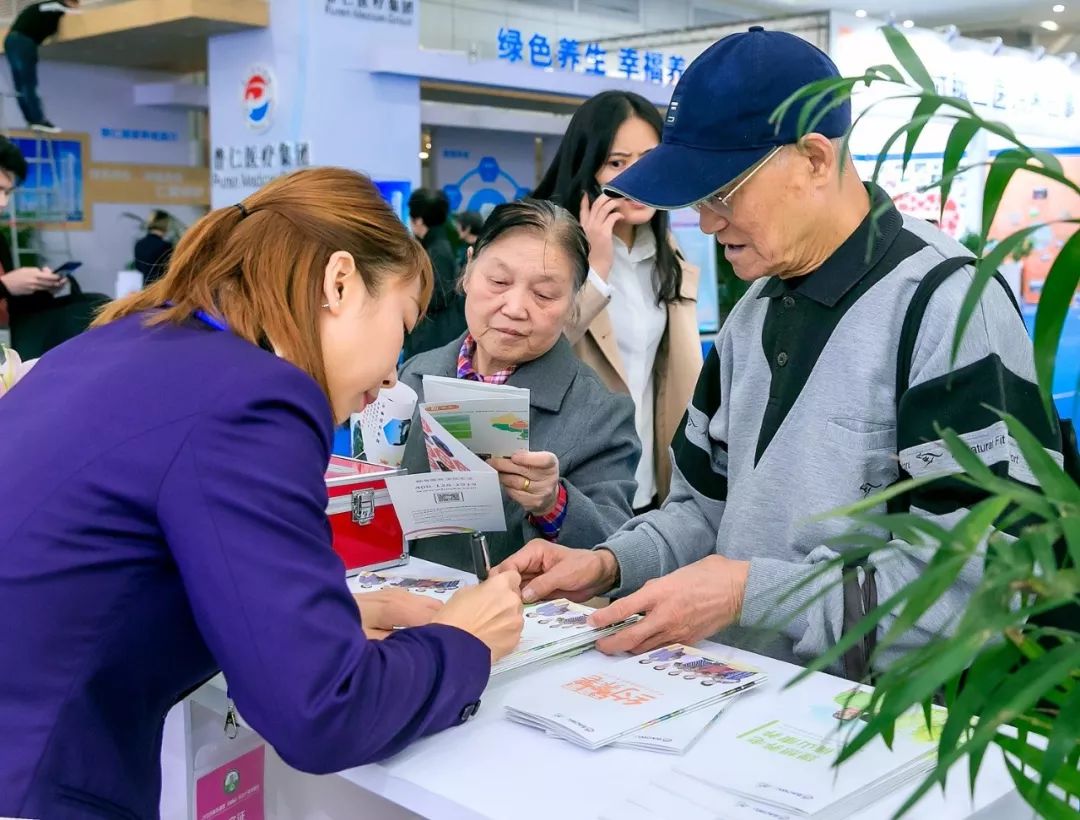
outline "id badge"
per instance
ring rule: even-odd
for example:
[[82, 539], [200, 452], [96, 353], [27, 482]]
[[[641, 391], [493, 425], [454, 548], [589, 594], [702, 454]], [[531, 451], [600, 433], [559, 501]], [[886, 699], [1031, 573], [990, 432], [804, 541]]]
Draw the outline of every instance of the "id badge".
[[196, 754], [194, 764], [194, 820], [265, 820], [265, 802], [266, 744], [256, 733], [239, 725], [232, 700], [228, 699], [223, 729], [219, 739], [200, 748]]

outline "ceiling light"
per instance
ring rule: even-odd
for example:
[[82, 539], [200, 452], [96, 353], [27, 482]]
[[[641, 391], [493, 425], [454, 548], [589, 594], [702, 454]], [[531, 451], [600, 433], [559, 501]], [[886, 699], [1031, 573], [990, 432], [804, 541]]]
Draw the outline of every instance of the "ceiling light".
[[1053, 13], [1062, 13], [1066, 10], [1064, 4], [1057, 4], [1052, 7]]
[[1044, 20], [1039, 23], [1040, 27], [1048, 31], [1055, 32], [1060, 29], [1060, 25], [1056, 21], [1052, 20]]
[[420, 151], [418, 155], [419, 159], [424, 160], [430, 159], [429, 158], [429, 152], [425, 151]]
[[867, 17], [867, 11], [864, 9], [857, 9], [854, 13], [857, 18], [863, 18]]
[[904, 28], [912, 29], [915, 25], [913, 19], [905, 19], [902, 24]]

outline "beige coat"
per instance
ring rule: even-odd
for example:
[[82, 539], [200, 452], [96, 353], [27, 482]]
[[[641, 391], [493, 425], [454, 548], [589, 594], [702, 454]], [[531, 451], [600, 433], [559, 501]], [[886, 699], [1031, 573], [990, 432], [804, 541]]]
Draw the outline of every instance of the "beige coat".
[[[661, 501], [667, 496], [671, 475], [669, 447], [677, 427], [685, 413], [703, 363], [697, 316], [697, 297], [700, 271], [680, 257], [683, 273], [681, 293], [683, 300], [667, 306], [667, 325], [657, 352], [654, 368], [655, 401], [654, 438], [657, 491]], [[629, 393], [626, 376], [607, 306], [609, 301], [588, 281], [578, 297], [578, 316], [567, 325], [565, 332], [577, 355], [597, 373], [608, 388], [616, 392]]]

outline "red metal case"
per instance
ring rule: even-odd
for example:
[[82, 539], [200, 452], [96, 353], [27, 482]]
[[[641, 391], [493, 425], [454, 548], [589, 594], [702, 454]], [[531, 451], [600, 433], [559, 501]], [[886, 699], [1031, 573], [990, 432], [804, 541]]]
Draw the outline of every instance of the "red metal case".
[[326, 472], [328, 495], [327, 515], [332, 528], [334, 549], [344, 562], [347, 575], [401, 565], [409, 560], [409, 548], [386, 487], [386, 478], [406, 473], [404, 469], [397, 469], [339, 456], [332, 456]]

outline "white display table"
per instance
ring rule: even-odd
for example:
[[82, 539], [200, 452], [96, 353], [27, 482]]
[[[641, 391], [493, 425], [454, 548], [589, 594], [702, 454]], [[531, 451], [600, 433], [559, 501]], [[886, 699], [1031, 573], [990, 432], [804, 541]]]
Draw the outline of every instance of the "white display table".
[[[300, 816], [386, 818], [428, 817], [443, 820], [549, 820], [556, 818], [589, 820], [623, 799], [627, 793], [673, 768], [680, 759], [658, 753], [620, 749], [584, 750], [503, 718], [503, 705], [512, 690], [529, 685], [528, 669], [490, 684], [478, 715], [466, 724], [417, 743], [390, 760], [325, 777], [307, 776], [287, 769], [277, 758], [267, 769], [268, 817], [293, 818]], [[972, 800], [966, 788], [966, 766], [957, 769], [944, 796], [938, 789], [929, 793], [908, 816], [912, 820], [957, 820], [974, 817], [984, 820], [1020, 820], [1032, 816], [1016, 795], [999, 755], [992, 751], [985, 762]], [[188, 740], [201, 729], [192, 723], [192, 714], [212, 715], [212, 730], [220, 734], [224, 703], [223, 680], [218, 676], [183, 704], [189, 723]], [[174, 742], [184, 740], [173, 717], [164, 753], [166, 790], [162, 818], [179, 818], [175, 800], [183, 787], [174, 766], [181, 756], [193, 754], [190, 748], [179, 753]], [[724, 656], [766, 669], [770, 679], [760, 690], [745, 697], [765, 697], [795, 676], [799, 667], [738, 650], [724, 648]], [[719, 761], [728, 753], [715, 730], [706, 733], [686, 756]], [[472, 580], [472, 576], [415, 559], [409, 566], [392, 572], [427, 577], [460, 577]], [[856, 816], [858, 820], [886, 820], [903, 803], [907, 794], [896, 794]], [[568, 670], [615, 660], [594, 653], [556, 662]], [[732, 713], [740, 707], [737, 700], [727, 709]]]

